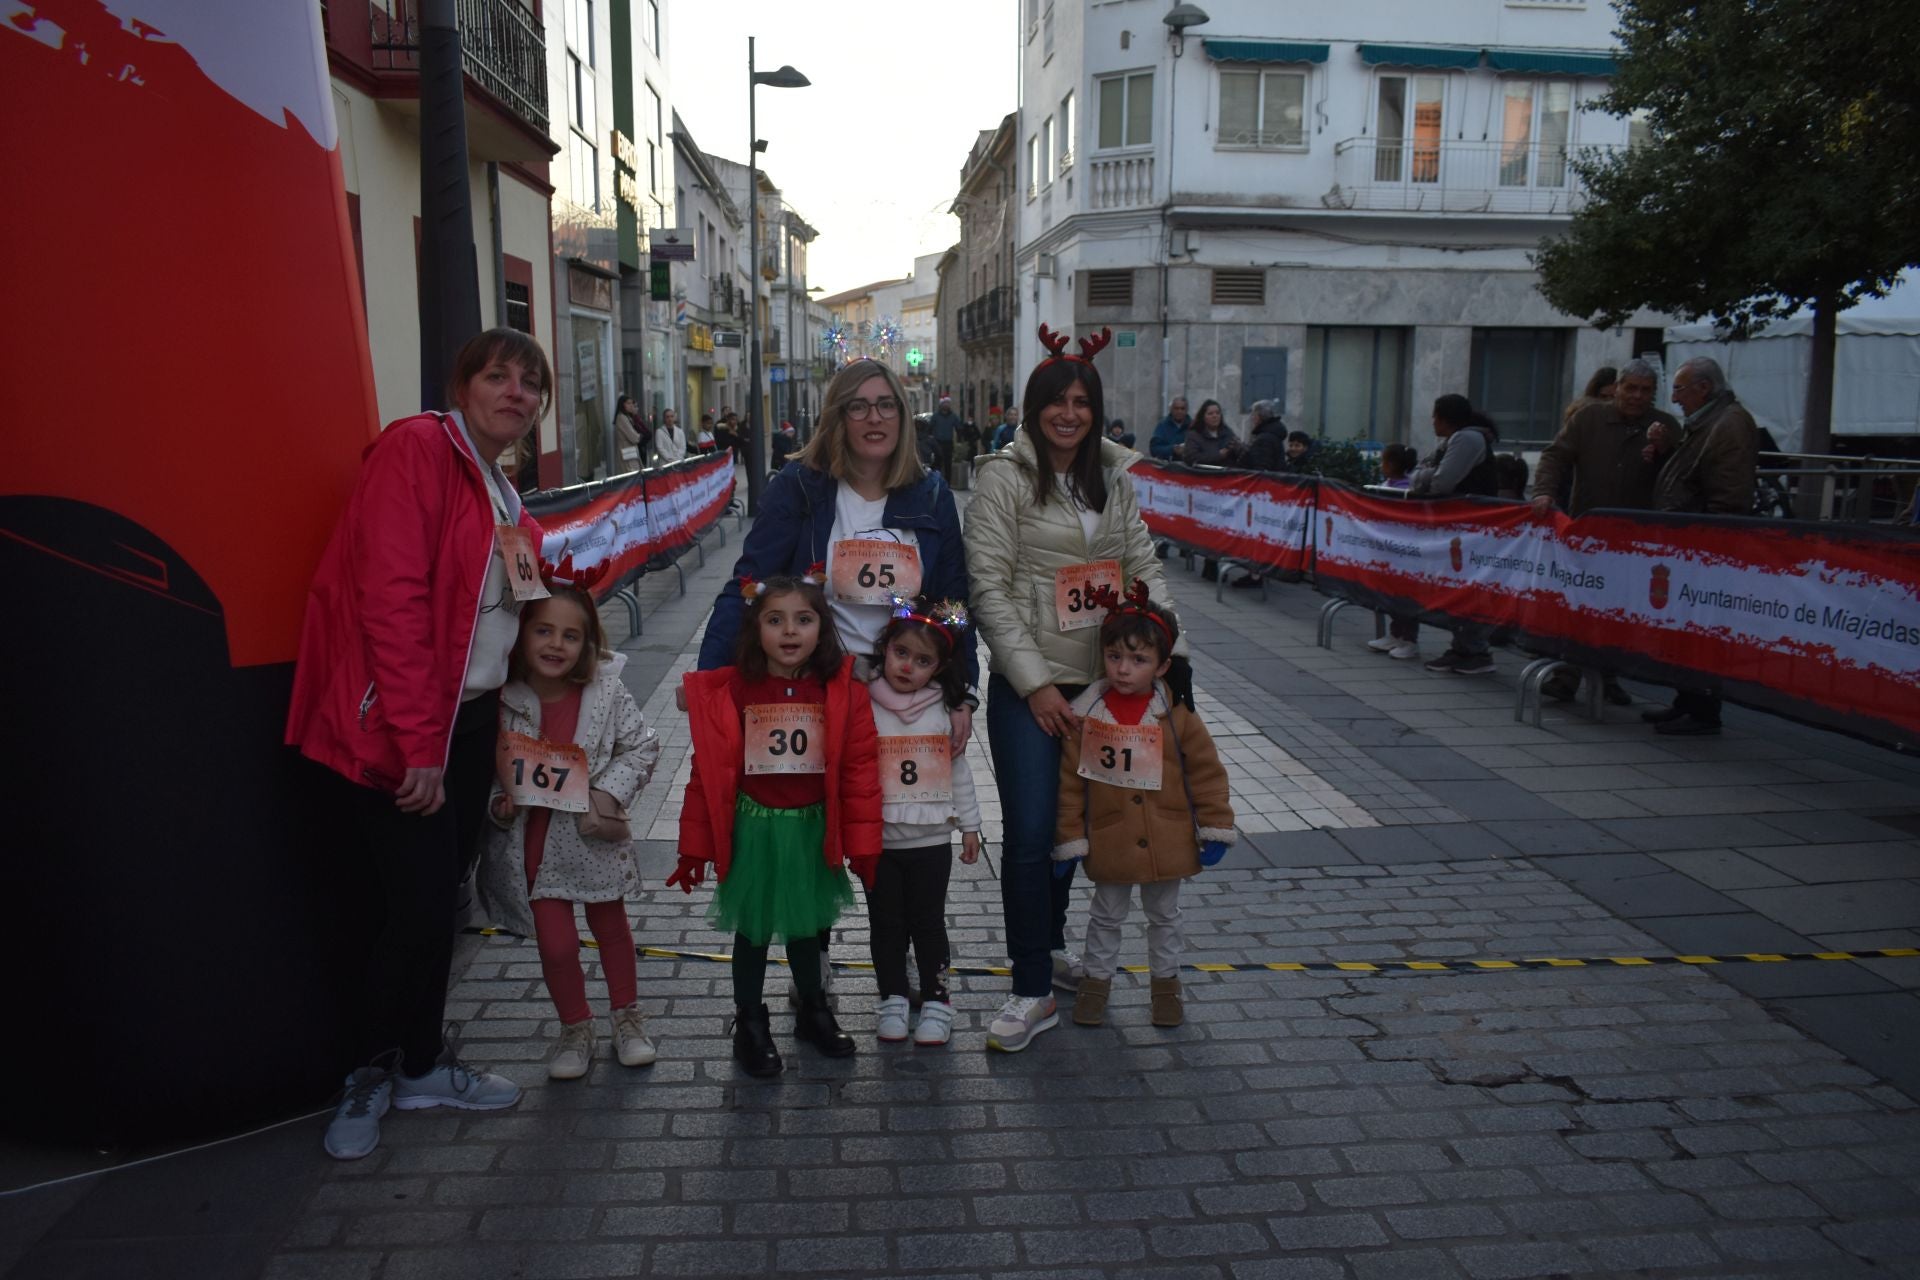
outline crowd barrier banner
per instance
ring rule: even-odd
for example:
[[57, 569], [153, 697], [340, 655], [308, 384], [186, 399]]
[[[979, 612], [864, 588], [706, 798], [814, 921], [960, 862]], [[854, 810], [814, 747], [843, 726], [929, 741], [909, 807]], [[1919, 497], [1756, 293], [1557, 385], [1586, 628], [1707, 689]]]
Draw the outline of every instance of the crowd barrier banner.
[[1138, 504], [1150, 530], [1184, 545], [1200, 547], [1263, 566], [1282, 576], [1300, 576], [1309, 570], [1310, 522], [1313, 510], [1313, 480], [1143, 462], [1132, 469]]
[[1225, 478], [1307, 495], [1312, 579], [1321, 592], [1441, 626], [1470, 622], [1508, 631], [1527, 649], [1678, 687], [1716, 688], [1735, 701], [1903, 748], [1920, 742], [1920, 538], [1895, 530], [1738, 517], [1618, 511], [1537, 520], [1526, 505], [1476, 498], [1417, 501], [1377, 497], [1336, 482], [1200, 473], [1145, 463], [1134, 470], [1155, 492], [1149, 530], [1195, 549], [1285, 570], [1287, 559], [1243, 554], [1245, 539], [1180, 516], [1182, 489], [1203, 506]]
[[703, 455], [661, 468], [641, 471], [598, 484], [577, 486], [530, 497], [526, 506], [543, 527], [542, 557], [552, 562], [569, 555], [580, 568], [609, 562], [611, 571], [595, 590], [604, 599], [650, 569], [675, 559], [724, 513], [733, 491], [734, 473], [730, 455]]

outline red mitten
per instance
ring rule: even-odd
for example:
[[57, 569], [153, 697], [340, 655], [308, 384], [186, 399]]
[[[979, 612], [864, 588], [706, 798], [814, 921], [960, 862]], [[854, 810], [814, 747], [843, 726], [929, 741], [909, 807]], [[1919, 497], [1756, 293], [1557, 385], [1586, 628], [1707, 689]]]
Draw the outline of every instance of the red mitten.
[[696, 886], [702, 885], [705, 878], [706, 860], [688, 855], [680, 855], [677, 870], [667, 878], [665, 883], [669, 886], [679, 886], [683, 892], [690, 895]]
[[873, 889], [880, 859], [876, 856], [854, 857], [848, 861], [854, 874], [869, 892]]

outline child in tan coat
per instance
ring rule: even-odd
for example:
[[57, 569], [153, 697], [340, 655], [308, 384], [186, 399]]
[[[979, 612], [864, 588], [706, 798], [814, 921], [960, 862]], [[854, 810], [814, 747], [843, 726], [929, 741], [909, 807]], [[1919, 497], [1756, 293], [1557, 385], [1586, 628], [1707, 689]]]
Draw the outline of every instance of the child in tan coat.
[[1193, 712], [1173, 701], [1164, 683], [1179, 628], [1171, 610], [1152, 602], [1138, 580], [1122, 601], [1109, 587], [1098, 601], [1109, 610], [1100, 630], [1105, 677], [1092, 683], [1071, 706], [1078, 722], [1063, 741], [1054, 861], [1059, 875], [1081, 859], [1095, 890], [1085, 937], [1086, 976], [1077, 987], [1074, 1023], [1094, 1027], [1103, 1021], [1134, 885], [1139, 885], [1148, 925], [1152, 1021], [1155, 1026], [1176, 1027], [1184, 1020], [1178, 971], [1183, 948], [1178, 898], [1181, 881], [1218, 862], [1235, 837], [1228, 776], [1204, 725]]

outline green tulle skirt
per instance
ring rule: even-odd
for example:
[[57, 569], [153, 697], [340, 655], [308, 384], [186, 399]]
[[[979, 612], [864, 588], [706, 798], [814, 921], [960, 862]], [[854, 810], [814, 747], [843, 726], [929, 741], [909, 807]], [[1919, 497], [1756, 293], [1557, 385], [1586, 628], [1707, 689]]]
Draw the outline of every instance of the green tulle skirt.
[[825, 820], [823, 804], [799, 809], [766, 808], [742, 793], [737, 796], [731, 861], [726, 878], [717, 886], [707, 920], [719, 930], [740, 934], [756, 945], [813, 936], [832, 925], [855, 899], [847, 872], [827, 866], [824, 858]]

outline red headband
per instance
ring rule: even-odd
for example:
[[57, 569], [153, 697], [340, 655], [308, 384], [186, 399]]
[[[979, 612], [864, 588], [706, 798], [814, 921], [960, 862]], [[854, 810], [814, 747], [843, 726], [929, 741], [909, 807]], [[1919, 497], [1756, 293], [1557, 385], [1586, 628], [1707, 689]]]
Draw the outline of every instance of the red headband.
[[594, 588], [608, 575], [610, 565], [605, 561], [586, 568], [576, 568], [570, 554], [563, 556], [558, 564], [542, 561], [540, 567], [540, 578], [550, 591], [556, 585], [576, 588], [591, 595]]
[[1099, 333], [1078, 340], [1080, 355], [1063, 354], [1070, 339], [1069, 335], [1056, 333], [1043, 323], [1039, 327], [1039, 337], [1042, 344], [1050, 353], [1049, 358], [1041, 362], [1041, 367], [1059, 360], [1067, 360], [1090, 364], [1094, 356], [1111, 342], [1112, 336], [1110, 327], [1103, 327]]
[[1136, 578], [1123, 599], [1111, 586], [1103, 585], [1093, 591], [1091, 602], [1104, 608], [1110, 616], [1115, 613], [1134, 614], [1147, 618], [1161, 631], [1168, 644], [1170, 653], [1174, 642], [1172, 631], [1158, 610], [1152, 606], [1144, 580]]

